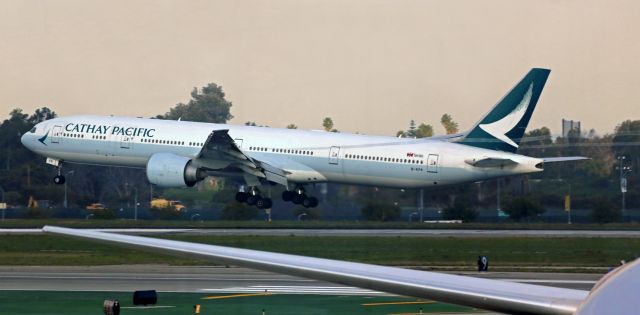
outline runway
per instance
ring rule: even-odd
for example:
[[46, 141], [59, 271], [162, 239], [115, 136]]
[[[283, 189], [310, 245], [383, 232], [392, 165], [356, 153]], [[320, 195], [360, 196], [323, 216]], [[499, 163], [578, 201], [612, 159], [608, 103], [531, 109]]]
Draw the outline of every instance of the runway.
[[[187, 234], [221, 236], [240, 236], [245, 235], [268, 236], [364, 236], [387, 236], [440, 237], [583, 237], [587, 238], [597, 237], [635, 238], [640, 237], [640, 231], [630, 230], [491, 230], [469, 229], [254, 229], [220, 229], [216, 228], [204, 229], [182, 229], [178, 228], [162, 229], [140, 228], [115, 228], [113, 229], [90, 229], [98, 231], [118, 233], [154, 235], [155, 234]], [[42, 233], [41, 229], [0, 229], [0, 234], [35, 234]]]
[[[30, 266], [20, 266], [14, 267], [0, 266], [0, 290], [67, 291], [128, 291], [148, 289], [154, 289], [161, 292], [226, 293], [257, 293], [261, 292], [295, 294], [348, 295], [378, 296], [387, 294], [374, 291], [338, 285], [331, 283], [283, 275], [243, 268], [229, 267], [180, 267], [153, 265], [123, 265], [121, 266], [68, 267]], [[596, 274], [538, 273], [488, 272], [490, 273], [459, 273], [464, 275], [503, 280], [585, 290], [589, 290], [601, 276]]]

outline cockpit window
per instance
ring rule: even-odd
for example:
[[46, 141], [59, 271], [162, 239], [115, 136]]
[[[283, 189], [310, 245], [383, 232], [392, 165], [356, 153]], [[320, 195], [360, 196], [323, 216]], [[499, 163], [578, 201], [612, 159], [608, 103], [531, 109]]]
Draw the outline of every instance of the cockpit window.
[[36, 127], [33, 127], [30, 131], [30, 133], [35, 133], [36, 131]]

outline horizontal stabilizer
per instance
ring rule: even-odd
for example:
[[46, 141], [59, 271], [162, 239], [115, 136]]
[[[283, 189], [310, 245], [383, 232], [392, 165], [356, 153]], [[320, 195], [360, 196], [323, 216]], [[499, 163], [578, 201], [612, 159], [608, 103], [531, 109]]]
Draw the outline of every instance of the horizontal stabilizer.
[[465, 133], [456, 133], [454, 134], [438, 135], [430, 137], [424, 138], [423, 139], [431, 140], [448, 141], [457, 141], [461, 138], [465, 136]]
[[554, 157], [542, 158], [543, 162], [545, 163], [562, 162], [569, 161], [588, 160], [592, 158], [576, 156], [574, 157]]
[[510, 159], [500, 158], [484, 158], [479, 160], [474, 159], [470, 160], [464, 160], [468, 164], [476, 167], [489, 168], [501, 168], [507, 166], [516, 165], [519, 163]]

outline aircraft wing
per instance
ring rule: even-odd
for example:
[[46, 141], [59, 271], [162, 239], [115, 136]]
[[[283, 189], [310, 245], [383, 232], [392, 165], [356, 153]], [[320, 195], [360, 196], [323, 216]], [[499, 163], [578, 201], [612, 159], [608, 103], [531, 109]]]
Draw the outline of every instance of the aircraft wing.
[[429, 299], [501, 312], [521, 314], [573, 314], [587, 297], [588, 291], [575, 290], [462, 276], [335, 260], [210, 245], [94, 231], [48, 226], [44, 226], [44, 232], [93, 240], [108, 243], [158, 251], [177, 255], [194, 257], [219, 263], [240, 266], [320, 280], [386, 292], [401, 295]]
[[250, 157], [243, 152], [229, 135], [228, 130], [216, 130], [211, 133], [200, 153], [197, 160], [200, 165], [212, 170], [218, 171], [227, 169], [231, 167], [239, 169], [247, 174], [252, 175], [258, 178], [263, 178], [286, 186], [286, 177], [289, 173], [283, 169], [270, 162]]

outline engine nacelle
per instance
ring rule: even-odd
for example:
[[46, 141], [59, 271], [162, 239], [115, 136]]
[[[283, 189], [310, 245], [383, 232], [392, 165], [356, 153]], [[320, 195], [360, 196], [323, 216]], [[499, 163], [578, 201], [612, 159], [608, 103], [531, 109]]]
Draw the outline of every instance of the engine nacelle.
[[165, 187], [192, 187], [199, 181], [206, 177], [206, 173], [202, 170], [192, 165], [192, 160], [189, 158], [170, 153], [157, 153], [152, 155], [147, 163], [146, 170], [147, 177], [150, 183]]

